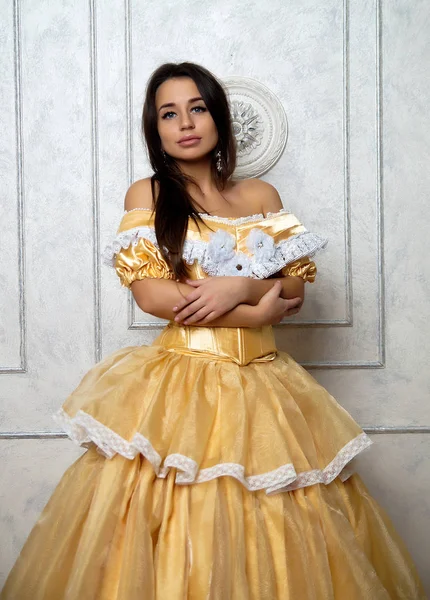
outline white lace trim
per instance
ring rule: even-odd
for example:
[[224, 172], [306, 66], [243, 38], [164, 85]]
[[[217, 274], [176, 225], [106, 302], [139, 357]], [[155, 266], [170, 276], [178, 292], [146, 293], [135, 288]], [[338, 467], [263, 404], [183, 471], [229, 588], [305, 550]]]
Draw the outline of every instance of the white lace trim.
[[158, 248], [158, 243], [156, 237], [155, 229], [153, 227], [145, 226], [137, 226], [139, 227], [132, 228], [119, 233], [115, 238], [112, 243], [106, 246], [102, 254], [103, 263], [109, 266], [114, 266], [116, 255], [123, 249], [129, 248], [130, 244], [137, 245], [139, 239], [144, 238], [148, 240]]
[[343, 482], [353, 473], [352, 466], [347, 464], [358, 454], [374, 443], [364, 431], [345, 445], [324, 469], [317, 469], [297, 474], [293, 464], [289, 463], [267, 473], [246, 476], [244, 466], [236, 463], [221, 463], [211, 467], [199, 470], [197, 462], [190, 458], [181, 454], [170, 454], [163, 460], [148, 439], [137, 432], [131, 441], [127, 441], [112, 430], [80, 409], [74, 417], [70, 417], [62, 408], [53, 415], [53, 419], [74, 442], [81, 446], [89, 447], [92, 443], [96, 445], [99, 452], [110, 459], [117, 453], [130, 460], [140, 453], [152, 464], [157, 477], [165, 478], [172, 467], [177, 469], [175, 484], [188, 484], [205, 482], [223, 476], [230, 476], [236, 479], [250, 491], [264, 489], [268, 495], [278, 492], [285, 492], [319, 483], [328, 484], [339, 475]]
[[342, 448], [331, 462], [323, 469], [317, 469], [298, 474], [294, 481], [277, 489], [278, 492], [292, 491], [296, 489], [309, 486], [318, 483], [330, 484], [339, 474], [342, 481], [346, 481], [353, 473], [353, 466], [348, 464], [355, 456], [366, 448], [374, 443], [364, 431], [349, 442]]
[[136, 211], [147, 211], [154, 212], [154, 209], [146, 207], [137, 207], [127, 211], [126, 209], [123, 214], [123, 215]]
[[[319, 235], [306, 230], [274, 245], [273, 238], [258, 228], [254, 228], [250, 232], [246, 240], [247, 247], [255, 251], [251, 256], [235, 250], [236, 246], [236, 237], [225, 230], [218, 230], [210, 235], [210, 242], [186, 239], [183, 246], [182, 258], [188, 265], [193, 265], [196, 260], [209, 276], [241, 276], [264, 279], [277, 272], [289, 264], [306, 256], [311, 257], [327, 245], [328, 240]], [[124, 248], [128, 248], [130, 244], [137, 245], [139, 238], [145, 238], [159, 248], [154, 227], [148, 226], [139, 226], [119, 233], [111, 244], [107, 245], [104, 250], [102, 256], [103, 264], [114, 267], [116, 255]], [[257, 247], [261, 245], [262, 251]], [[268, 242], [272, 242], [272, 248]], [[255, 243], [260, 240], [259, 244]]]
[[[284, 214], [289, 214], [290, 212], [288, 209], [284, 208], [276, 212], [269, 212], [265, 215], [262, 213], [257, 213], [241, 217], [224, 217], [213, 215], [206, 213], [198, 213], [199, 216], [207, 220], [223, 223], [235, 225], [239, 225], [251, 222], [262, 220], [266, 220], [279, 215]], [[124, 215], [131, 212], [141, 210], [146, 211], [153, 212], [153, 208], [138, 207], [128, 210], [130, 211], [124, 211]]]

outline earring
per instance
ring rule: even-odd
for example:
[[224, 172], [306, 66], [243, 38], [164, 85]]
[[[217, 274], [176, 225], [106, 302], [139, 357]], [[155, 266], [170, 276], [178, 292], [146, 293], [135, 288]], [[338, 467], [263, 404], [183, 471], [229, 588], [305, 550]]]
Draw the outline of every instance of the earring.
[[164, 163], [167, 164], [166, 155], [165, 151], [162, 149], [163, 159], [164, 159]]
[[221, 155], [221, 151], [219, 150], [216, 154], [217, 160], [216, 165], [216, 167], [219, 173], [220, 172], [222, 171]]

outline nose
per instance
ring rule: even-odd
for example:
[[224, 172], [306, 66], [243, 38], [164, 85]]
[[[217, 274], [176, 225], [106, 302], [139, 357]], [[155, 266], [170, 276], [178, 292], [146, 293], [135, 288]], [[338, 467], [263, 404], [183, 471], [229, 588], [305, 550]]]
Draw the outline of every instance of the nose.
[[180, 126], [181, 130], [186, 129], [194, 128], [194, 124], [192, 118], [192, 116], [186, 111], [182, 112], [181, 110], [180, 122]]

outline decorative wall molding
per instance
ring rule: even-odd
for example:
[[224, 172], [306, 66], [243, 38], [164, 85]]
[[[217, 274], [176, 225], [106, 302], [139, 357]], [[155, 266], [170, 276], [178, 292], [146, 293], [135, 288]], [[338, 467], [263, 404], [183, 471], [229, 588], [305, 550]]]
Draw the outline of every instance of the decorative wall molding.
[[[368, 434], [430, 434], [430, 426], [372, 426], [364, 427], [361, 428]], [[49, 432], [43, 431], [41, 432], [0, 432], [0, 439], [8, 440], [11, 439], [68, 439], [67, 434], [60, 432]]]
[[[19, 301], [20, 321], [20, 348], [21, 364], [16, 367], [0, 367], [0, 373], [27, 373], [26, 338], [25, 247], [24, 228], [24, 208], [25, 204], [24, 183], [23, 106], [22, 95], [22, 65], [20, 0], [14, 0], [13, 6], [14, 22], [14, 62], [17, 188], [18, 236]], [[380, 361], [368, 362], [347, 361], [314, 364], [302, 363], [307, 369], [368, 368], [383, 368], [385, 364], [385, 310], [384, 265], [383, 259], [384, 249], [382, 146], [382, 33], [381, 0], [376, 1], [376, 95], [377, 207], [379, 298], [379, 347]], [[90, 16], [90, 25], [91, 127], [93, 171], [92, 177], [94, 229], [94, 280], [95, 349], [96, 361], [101, 357], [100, 311], [99, 272], [99, 210], [98, 185], [99, 171], [98, 118], [97, 51], [97, 25], [95, 0], [89, 0]], [[349, 205], [349, 57], [348, 30], [348, 0], [344, 0], [344, 68], [345, 84], [344, 88], [345, 190], [347, 226], [345, 230], [348, 251], [351, 250], [349, 231], [350, 220]], [[133, 161], [132, 90], [131, 63], [131, 17], [130, 0], [126, 0], [125, 25], [127, 108], [127, 161], [129, 183], [133, 181], [134, 166]], [[430, 433], [430, 426], [373, 426], [362, 428], [368, 433], [382, 434], [387, 433], [420, 433], [425, 434]], [[0, 432], [0, 439], [66, 438], [65, 433], [43, 432]], [[344, 322], [301, 322], [288, 323], [288, 327], [328, 327], [345, 326]], [[158, 329], [165, 324], [161, 319], [152, 323], [139, 323], [132, 320], [130, 329]], [[130, 293], [130, 315], [133, 315], [134, 302]]]
[[[343, 0], [343, 117], [344, 163], [344, 210], [346, 262], [344, 273], [345, 305], [345, 319], [321, 319], [303, 320], [299, 318], [292, 321], [285, 320], [276, 327], [308, 328], [313, 327], [321, 328], [336, 327], [352, 327], [353, 319], [352, 266], [350, 200], [350, 132], [349, 61], [349, 0]], [[244, 77], [231, 77], [223, 79], [227, 92], [231, 88], [233, 93], [229, 99], [235, 101], [235, 93], [239, 102], [244, 101], [248, 98], [258, 101], [261, 114], [266, 113], [273, 102], [273, 113], [279, 112], [280, 118], [285, 120], [285, 141], [282, 147], [282, 128], [280, 128], [280, 137], [277, 150], [280, 154], [273, 163], [266, 170], [270, 169], [280, 157], [287, 141], [287, 132], [288, 128], [285, 111], [278, 99], [268, 88], [255, 79]], [[126, 27], [125, 31], [126, 41], [127, 120], [127, 160], [129, 181], [130, 185], [134, 180], [132, 105], [132, 63], [131, 28], [132, 16], [130, 0], [126, 0]], [[136, 305], [132, 293], [128, 291], [128, 329], [132, 330], [139, 329], [157, 329], [164, 326], [168, 321], [152, 318], [143, 320], [136, 320]], [[263, 173], [258, 167], [258, 156], [254, 153], [248, 160], [243, 162], [242, 170], [250, 169], [247, 176], [256, 176]], [[266, 117], [270, 133], [276, 128], [276, 119]], [[265, 95], [266, 91], [273, 100], [267, 104], [260, 97]], [[257, 164], [254, 175], [250, 174]], [[370, 367], [376, 366], [375, 362], [371, 363]]]
[[277, 96], [267, 87], [257, 80], [247, 77], [226, 77], [222, 81], [226, 90], [230, 106], [237, 146], [237, 165], [234, 175], [238, 178], [248, 178], [259, 177], [271, 169], [276, 163], [284, 151], [288, 135], [288, 125], [285, 110]]
[[94, 357], [96, 363], [100, 361], [102, 357], [102, 329], [101, 325], [102, 321], [101, 306], [101, 264], [100, 241], [100, 212], [99, 189], [99, 130], [98, 107], [98, 87], [97, 64], [97, 23], [96, 0], [89, 0], [90, 42], [90, 55], [89, 59], [90, 65], [90, 99], [91, 121], [91, 147], [92, 169], [92, 184], [91, 188], [92, 202], [93, 226], [93, 280], [94, 284], [93, 293], [94, 337], [95, 346], [94, 349]]
[[262, 118], [258, 111], [256, 111], [252, 105], [243, 101], [234, 100], [230, 102], [233, 125], [233, 130], [236, 138], [237, 146], [237, 152], [239, 156], [249, 155], [251, 151], [257, 147], [262, 143], [263, 133], [263, 127]]
[[[376, 130], [375, 141], [377, 161], [376, 169], [377, 239], [377, 255], [376, 266], [378, 273], [378, 296], [377, 301], [378, 323], [378, 360], [313, 362], [301, 363], [306, 369], [377, 369], [385, 367], [385, 294], [384, 275], [383, 184], [382, 161], [382, 83], [381, 78], [382, 56], [382, 33], [381, 0], [377, 0], [375, 16], [376, 28], [376, 52], [375, 75], [376, 97]], [[350, 173], [350, 87], [349, 0], [343, 0], [343, 127], [344, 149], [344, 204], [346, 263], [345, 267], [346, 319], [320, 320], [305, 320], [284, 321], [275, 328], [287, 327], [292, 328], [316, 328], [353, 327], [352, 255], [351, 236]], [[128, 292], [129, 329], [158, 329], [165, 325], [168, 321], [151, 319], [143, 321], [136, 319], [136, 306], [132, 294]], [[129, 51], [126, 69], [128, 75], [129, 87], [131, 90], [131, 51]], [[127, 152], [130, 153], [129, 172], [133, 181], [132, 156], [132, 145]], [[129, 142], [132, 134], [131, 117], [127, 120], [130, 128]], [[128, 21], [131, 21], [131, 11], [128, 3]], [[131, 24], [125, 32], [130, 37]], [[131, 47], [129, 42], [126, 46]]]
[[[379, 357], [377, 361], [334, 361], [302, 364], [308, 369], [355, 368], [383, 368], [385, 364], [385, 309], [383, 261], [382, 152], [381, 25], [381, 4], [379, 0], [376, 4], [377, 53], [376, 70], [377, 114], [376, 133], [377, 171], [378, 237], [378, 351]], [[92, 175], [93, 231], [94, 316], [95, 360], [100, 361], [102, 354], [101, 321], [100, 272], [99, 173], [97, 57], [97, 25], [95, 0], [89, 0], [90, 28], [91, 128], [93, 170]], [[27, 371], [26, 344], [25, 263], [25, 247], [23, 217], [24, 211], [22, 119], [21, 65], [21, 33], [19, 0], [14, 0], [14, 24], [17, 161], [19, 263], [20, 348], [21, 364], [17, 367], [0, 367], [0, 373], [19, 373]], [[347, 266], [345, 270], [346, 308], [347, 319], [335, 320], [285, 321], [276, 327], [305, 328], [352, 327], [352, 287], [351, 264], [349, 162], [349, 11], [348, 0], [343, 1], [344, 22], [343, 49], [344, 79], [344, 103], [345, 213], [345, 240], [347, 252]], [[125, 0], [126, 101], [127, 135], [127, 168], [130, 185], [134, 178], [132, 101], [133, 96], [132, 79], [132, 45], [131, 41], [132, 19], [130, 0]], [[136, 321], [135, 316], [136, 305], [130, 291], [128, 297], [129, 329], [158, 329], [166, 324], [164, 320]], [[252, 81], [250, 89], [260, 90], [255, 95], [261, 94], [264, 86], [255, 80], [234, 77], [225, 79], [226, 87], [232, 90], [245, 88], [244, 80]], [[245, 144], [244, 155], [250, 157], [253, 149]], [[250, 117], [251, 108], [244, 106], [242, 100], [237, 100], [239, 109], [241, 102]], [[279, 141], [277, 151], [281, 154], [283, 147]], [[257, 118], [258, 111], [253, 109]]]
[[25, 203], [24, 192], [24, 159], [23, 126], [22, 77], [21, 19], [21, 13], [20, 0], [13, 0], [13, 27], [14, 49], [14, 77], [15, 99], [15, 126], [16, 148], [17, 190], [18, 254], [18, 305], [19, 315], [20, 363], [17, 367], [0, 366], [0, 374], [9, 374], [26, 373], [28, 369], [27, 358], [27, 320], [25, 274], [25, 248], [24, 225], [24, 207]]

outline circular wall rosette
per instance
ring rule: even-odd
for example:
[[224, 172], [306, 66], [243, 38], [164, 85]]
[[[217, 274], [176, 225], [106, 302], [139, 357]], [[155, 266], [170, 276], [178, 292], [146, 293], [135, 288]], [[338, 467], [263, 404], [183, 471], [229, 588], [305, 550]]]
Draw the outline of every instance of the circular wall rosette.
[[235, 76], [223, 78], [222, 82], [227, 92], [237, 146], [237, 165], [233, 176], [240, 179], [258, 177], [267, 172], [279, 159], [286, 145], [288, 134], [288, 126], [286, 113], [280, 101], [272, 91], [260, 82], [252, 78]]

